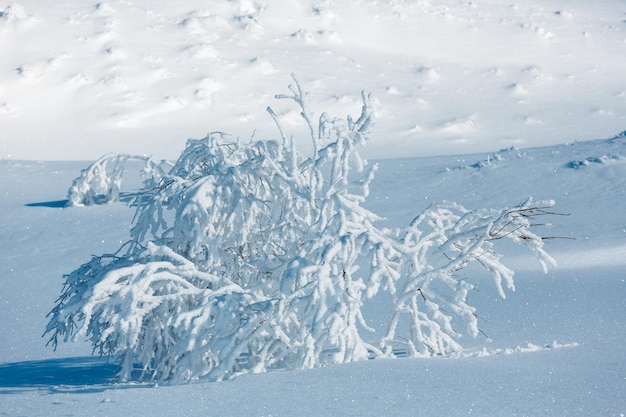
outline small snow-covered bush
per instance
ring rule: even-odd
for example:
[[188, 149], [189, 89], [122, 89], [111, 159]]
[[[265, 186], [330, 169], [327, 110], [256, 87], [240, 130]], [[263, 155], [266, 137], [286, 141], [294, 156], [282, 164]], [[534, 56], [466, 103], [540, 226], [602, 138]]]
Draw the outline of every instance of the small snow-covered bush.
[[[98, 256], [66, 276], [64, 289], [51, 313], [46, 332], [55, 348], [59, 340], [86, 336], [98, 353], [120, 357], [123, 378], [128, 378], [136, 362], [141, 365], [144, 375], [160, 380], [183, 381], [200, 377], [223, 379], [246, 373], [283, 369], [301, 369], [378, 357], [390, 357], [398, 347], [414, 357], [455, 354], [463, 350], [457, 339], [464, 330], [454, 328], [457, 317], [465, 321], [466, 333], [476, 336], [479, 332], [475, 309], [467, 301], [473, 284], [457, 275], [469, 262], [478, 262], [491, 274], [502, 298], [506, 288], [513, 289], [513, 272], [501, 263], [494, 245], [504, 238], [527, 247], [538, 256], [544, 267], [554, 262], [544, 251], [542, 239], [531, 231], [536, 216], [544, 215], [553, 203], [528, 201], [511, 209], [470, 211], [454, 203], [443, 202], [429, 207], [406, 227], [392, 230], [378, 225], [382, 219], [362, 206], [376, 169], [359, 156], [358, 147], [365, 143], [374, 119], [369, 94], [362, 93], [363, 105], [359, 119], [334, 119], [322, 113], [316, 126], [312, 121], [299, 83], [290, 87], [291, 94], [276, 97], [295, 101], [309, 127], [314, 150], [308, 158], [297, 152], [294, 141], [280, 130], [282, 139], [248, 142], [231, 141], [219, 133], [200, 140], [190, 140], [174, 167], [136, 201], [138, 213], [129, 240], [116, 255]], [[386, 332], [376, 340], [370, 333], [363, 307], [381, 292], [388, 294], [390, 316]]]
[[142, 173], [146, 178], [146, 187], [149, 187], [160, 180], [165, 174], [162, 164], [148, 157], [120, 154], [109, 154], [100, 158], [81, 172], [80, 176], [75, 179], [68, 191], [67, 200], [67, 206], [86, 206], [119, 201], [123, 174], [128, 161], [138, 161], [143, 163]]

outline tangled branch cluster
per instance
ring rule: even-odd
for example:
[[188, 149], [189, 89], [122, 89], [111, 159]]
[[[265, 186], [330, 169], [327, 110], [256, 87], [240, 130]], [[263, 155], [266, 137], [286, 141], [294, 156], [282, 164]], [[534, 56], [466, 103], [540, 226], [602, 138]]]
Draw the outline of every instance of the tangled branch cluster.
[[[502, 298], [506, 287], [513, 290], [513, 272], [501, 263], [494, 245], [504, 238], [529, 248], [545, 266], [554, 262], [543, 249], [543, 240], [531, 231], [535, 217], [546, 214], [552, 203], [528, 201], [512, 209], [470, 211], [448, 201], [433, 205], [403, 228], [390, 229], [379, 226], [381, 218], [363, 207], [375, 170], [358, 154], [358, 147], [365, 143], [373, 123], [373, 111], [368, 94], [362, 93], [363, 105], [359, 119], [334, 119], [323, 113], [315, 126], [307, 107], [307, 97], [297, 82], [290, 87], [291, 94], [276, 96], [297, 103], [308, 126], [314, 146], [310, 158], [298, 153], [293, 140], [285, 135], [273, 111], [268, 109], [279, 125], [281, 141], [229, 142], [222, 134], [213, 134], [201, 140], [190, 140], [175, 165], [136, 200], [137, 212], [130, 239], [116, 255], [97, 256], [66, 276], [65, 287], [51, 312], [47, 331], [52, 345], [71, 338], [87, 337], [99, 354], [118, 356], [122, 365], [122, 378], [129, 378], [135, 364], [139, 364], [144, 375], [159, 380], [183, 381], [200, 377], [224, 379], [246, 373], [285, 369], [301, 369], [378, 357], [390, 357], [399, 346], [413, 357], [454, 354], [462, 350], [452, 319], [461, 317], [470, 335], [479, 334], [476, 311], [467, 301], [473, 284], [456, 276], [470, 262], [478, 262], [489, 271]], [[388, 294], [390, 314], [386, 332], [378, 339], [371, 337], [363, 306], [382, 291]]]

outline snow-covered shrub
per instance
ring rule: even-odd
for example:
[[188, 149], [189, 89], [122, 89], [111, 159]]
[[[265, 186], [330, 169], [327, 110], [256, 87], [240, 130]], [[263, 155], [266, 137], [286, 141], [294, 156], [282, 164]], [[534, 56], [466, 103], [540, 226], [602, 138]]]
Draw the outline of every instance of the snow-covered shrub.
[[[281, 132], [282, 139], [243, 143], [215, 133], [201, 140], [190, 140], [172, 170], [137, 200], [138, 211], [129, 242], [115, 255], [98, 256], [66, 276], [65, 286], [53, 310], [45, 333], [51, 333], [50, 343], [56, 346], [59, 339], [87, 337], [100, 354], [119, 356], [123, 377], [128, 378], [135, 362], [141, 364], [144, 374], [159, 380], [183, 381], [203, 376], [216, 379], [230, 378], [240, 374], [281, 369], [301, 369], [378, 357], [390, 357], [399, 346], [411, 356], [451, 355], [462, 350], [453, 321], [456, 316], [465, 320], [467, 332], [474, 336], [479, 332], [475, 309], [466, 301], [473, 284], [456, 276], [468, 263], [477, 261], [491, 274], [502, 297], [506, 287], [513, 289], [513, 272], [502, 264], [493, 247], [498, 240], [509, 239], [534, 251], [544, 266], [554, 261], [544, 252], [542, 239], [530, 231], [534, 217], [545, 214], [551, 203], [528, 201], [513, 209], [470, 211], [450, 202], [431, 206], [405, 228], [390, 229], [379, 226], [380, 218], [363, 207], [376, 168], [362, 159], [356, 147], [365, 144], [374, 118], [368, 94], [362, 93], [363, 105], [359, 119], [334, 119], [323, 113], [315, 126], [307, 109], [306, 96], [296, 81], [289, 94], [276, 97], [295, 101], [310, 129], [314, 152], [307, 158], [296, 151], [294, 141]], [[390, 317], [387, 331], [378, 341], [370, 334], [362, 306], [382, 291], [388, 294]]]
[[156, 184], [165, 173], [161, 163], [156, 161], [149, 157], [120, 154], [109, 154], [100, 158], [81, 172], [80, 176], [75, 179], [68, 191], [67, 200], [67, 206], [86, 206], [119, 201], [122, 178], [127, 162], [132, 161], [138, 161], [144, 164], [142, 174], [146, 177], [145, 186], [149, 187]]

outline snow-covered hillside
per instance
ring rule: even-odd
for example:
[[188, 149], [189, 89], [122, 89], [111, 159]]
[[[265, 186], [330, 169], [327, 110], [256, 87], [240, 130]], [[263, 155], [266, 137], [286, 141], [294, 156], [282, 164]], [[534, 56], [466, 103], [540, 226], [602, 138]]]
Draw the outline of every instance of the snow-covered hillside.
[[[510, 146], [531, 147], [612, 135], [624, 129], [626, 115], [626, 8], [622, 0], [501, 2], [497, 1], [362, 0], [352, 1], [320, 0], [291, 1], [251, 0], [177, 2], [134, 0], [43, 2], [39, 0], [21, 0], [17, 2], [0, 2], [0, 158], [63, 160], [94, 159], [107, 152], [143, 154], [172, 159], [182, 150], [186, 137], [201, 137], [216, 129], [243, 138], [276, 136], [274, 124], [264, 111], [274, 94], [282, 92], [293, 71], [311, 94], [315, 110], [341, 114], [358, 112], [361, 88], [373, 92], [378, 110], [377, 129], [365, 156], [377, 158], [493, 151]], [[296, 113], [287, 108], [276, 109], [285, 123], [303, 128]]]

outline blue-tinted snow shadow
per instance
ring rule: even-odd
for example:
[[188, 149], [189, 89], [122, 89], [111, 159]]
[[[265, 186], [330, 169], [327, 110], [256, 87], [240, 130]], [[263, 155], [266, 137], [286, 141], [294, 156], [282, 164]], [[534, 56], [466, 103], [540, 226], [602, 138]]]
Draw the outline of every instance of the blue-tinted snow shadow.
[[[61, 200], [39, 202], [29, 203], [25, 204], [26, 207], [34, 207], [57, 208], [66, 208], [69, 200], [65, 199]], [[127, 204], [131, 204], [136, 198], [142, 196], [141, 192], [120, 192], [118, 199], [118, 201]], [[97, 196], [93, 198], [93, 205], [104, 205], [109, 203], [109, 200], [107, 200], [106, 196]]]
[[60, 386], [69, 391], [85, 391], [93, 392], [111, 388], [111, 384], [117, 382], [117, 374], [120, 368], [118, 364], [96, 357], [74, 357], [68, 358], [8, 363], [0, 364], [0, 394], [7, 394], [14, 390], [18, 390], [27, 388], [48, 389], [56, 391]]
[[58, 208], [62, 208], [66, 207], [68, 200], [56, 200], [58, 201], [39, 202], [35, 203], [31, 203], [25, 204], [25, 206], [30, 207], [37, 207]]

